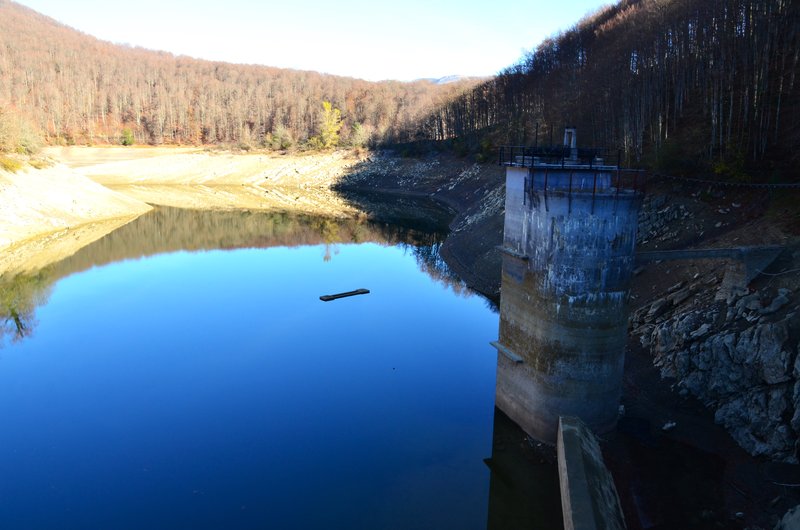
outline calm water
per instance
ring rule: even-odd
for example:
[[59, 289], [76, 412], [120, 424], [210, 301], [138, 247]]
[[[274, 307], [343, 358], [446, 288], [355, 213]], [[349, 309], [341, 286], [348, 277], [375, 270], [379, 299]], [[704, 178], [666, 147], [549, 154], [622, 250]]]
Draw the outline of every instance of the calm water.
[[[490, 472], [483, 460], [492, 455], [496, 354], [487, 343], [497, 338], [498, 318], [484, 299], [468, 293], [445, 269], [436, 251], [444, 235], [436, 231], [278, 214], [217, 213], [162, 209], [130, 224], [37, 275], [6, 279], [0, 285], [4, 325], [0, 339], [0, 528], [487, 528]], [[318, 296], [364, 287], [372, 294], [323, 303]]]

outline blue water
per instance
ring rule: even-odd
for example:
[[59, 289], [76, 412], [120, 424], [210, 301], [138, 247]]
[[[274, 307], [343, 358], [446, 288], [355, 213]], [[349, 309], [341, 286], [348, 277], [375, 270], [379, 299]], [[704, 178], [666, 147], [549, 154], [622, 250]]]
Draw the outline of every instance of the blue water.
[[[491, 455], [496, 355], [488, 343], [497, 337], [498, 319], [482, 297], [455, 292], [451, 285], [423, 273], [410, 245], [339, 244], [332, 254], [325, 245], [171, 252], [95, 266], [56, 280], [43, 304], [35, 308], [33, 334], [0, 347], [0, 528], [116, 529], [180, 528], [486, 528], [490, 472], [482, 460]], [[371, 294], [323, 303], [318, 296], [364, 287]]]

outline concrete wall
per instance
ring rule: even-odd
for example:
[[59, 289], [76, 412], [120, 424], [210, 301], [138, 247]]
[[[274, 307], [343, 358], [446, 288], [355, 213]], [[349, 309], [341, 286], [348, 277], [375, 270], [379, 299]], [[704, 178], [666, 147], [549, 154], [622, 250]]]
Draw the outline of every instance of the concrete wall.
[[527, 210], [518, 206], [525, 203], [525, 181], [528, 175], [528, 170], [524, 168], [508, 167], [506, 177], [506, 190], [504, 236], [504, 245], [519, 254], [524, 252], [527, 233]]
[[565, 530], [622, 530], [626, 528], [619, 499], [613, 479], [605, 465], [599, 445], [595, 436], [577, 417], [562, 417], [559, 424], [557, 451], [562, 510]]
[[[508, 256], [504, 258], [500, 306], [501, 314], [499, 342], [523, 359], [524, 363], [513, 363], [501, 357], [498, 362], [497, 405], [533, 437], [555, 444], [559, 415], [580, 416], [596, 433], [613, 429], [616, 422], [621, 386], [627, 325], [630, 278], [633, 270], [638, 208], [641, 202], [641, 196], [610, 189], [608, 179], [598, 192], [566, 192], [556, 189], [545, 192], [536, 182], [521, 186], [530, 190], [519, 200], [518, 168], [508, 173], [514, 192], [507, 196], [506, 210], [505, 245], [513, 248], [519, 246], [527, 261]], [[568, 175], [551, 171], [548, 184], [568, 181]]]

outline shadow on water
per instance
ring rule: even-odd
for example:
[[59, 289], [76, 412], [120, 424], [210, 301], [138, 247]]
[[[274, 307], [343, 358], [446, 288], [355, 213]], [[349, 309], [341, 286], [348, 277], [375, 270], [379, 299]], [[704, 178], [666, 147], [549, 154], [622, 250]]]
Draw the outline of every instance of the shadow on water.
[[667, 437], [661, 432], [655, 432], [649, 421], [642, 418], [625, 417], [620, 420], [617, 429], [604, 451], [609, 466], [613, 472], [629, 528], [655, 529], [680, 528], [702, 530], [731, 526], [724, 508], [723, 495], [723, 482], [725, 471], [725, 463], [719, 456]]
[[531, 439], [505, 414], [495, 407], [494, 420], [492, 456], [484, 461], [491, 471], [487, 530], [505, 530], [539, 528], [563, 528], [555, 450]]
[[455, 212], [441, 204], [428, 198], [372, 192], [345, 190], [337, 192], [348, 204], [361, 211], [368, 212], [371, 220], [384, 223], [397, 224], [425, 231], [439, 231], [443, 228], [446, 228], [453, 219]]
[[[369, 222], [376, 226], [392, 227], [401, 226], [410, 231], [431, 234], [438, 234], [442, 237], [431, 245], [417, 245], [412, 249], [422, 270], [431, 277], [449, 285], [456, 294], [465, 294], [473, 292], [450, 268], [442, 257], [440, 251], [445, 239], [449, 234], [448, 226], [452, 222], [455, 212], [446, 206], [429, 198], [377, 192], [357, 191], [350, 189], [340, 189], [336, 193], [351, 206], [366, 213]], [[492, 300], [485, 298], [487, 308], [496, 314], [500, 310]]]

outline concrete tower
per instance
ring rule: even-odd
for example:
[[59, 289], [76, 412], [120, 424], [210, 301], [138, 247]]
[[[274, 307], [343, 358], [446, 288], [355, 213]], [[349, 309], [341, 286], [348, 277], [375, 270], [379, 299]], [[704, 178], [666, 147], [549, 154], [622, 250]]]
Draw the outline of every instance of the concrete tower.
[[497, 406], [534, 438], [554, 444], [560, 415], [578, 416], [598, 433], [615, 427], [621, 390], [628, 316], [629, 288], [633, 267], [638, 213], [643, 195], [632, 177], [626, 186], [617, 164], [609, 164], [601, 151], [577, 149], [575, 129], [567, 129], [564, 148], [505, 151], [503, 162], [507, 167], [503, 266], [499, 339], [496, 400]]

